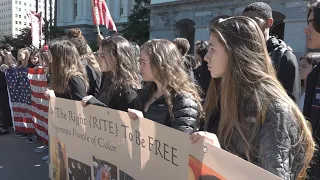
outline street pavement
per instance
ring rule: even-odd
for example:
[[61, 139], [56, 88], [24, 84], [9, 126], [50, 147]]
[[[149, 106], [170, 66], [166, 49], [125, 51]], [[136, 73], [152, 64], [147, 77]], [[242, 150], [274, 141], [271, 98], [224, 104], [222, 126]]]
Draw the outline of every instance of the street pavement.
[[41, 143], [33, 144], [27, 144], [26, 139], [22, 139], [14, 136], [14, 132], [11, 131], [11, 134], [0, 136], [0, 180], [48, 180], [48, 163], [41, 161], [42, 157], [46, 155], [45, 153], [35, 153], [34, 150], [37, 147], [42, 145]]

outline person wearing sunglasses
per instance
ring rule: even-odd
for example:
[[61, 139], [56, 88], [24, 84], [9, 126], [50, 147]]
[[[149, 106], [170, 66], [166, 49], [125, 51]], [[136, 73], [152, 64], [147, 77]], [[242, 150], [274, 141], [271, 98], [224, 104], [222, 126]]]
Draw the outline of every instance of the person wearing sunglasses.
[[101, 72], [103, 72], [104, 76], [101, 89], [96, 96], [87, 96], [83, 98], [82, 103], [84, 107], [90, 104], [106, 107], [118, 110], [127, 111], [127, 109], [133, 107], [133, 102], [137, 95], [135, 90], [140, 88], [140, 83], [138, 75], [138, 65], [136, 62], [134, 53], [133, 53], [131, 44], [124, 38], [120, 36], [116, 36], [103, 39], [100, 43], [99, 51], [97, 60], [100, 66]]

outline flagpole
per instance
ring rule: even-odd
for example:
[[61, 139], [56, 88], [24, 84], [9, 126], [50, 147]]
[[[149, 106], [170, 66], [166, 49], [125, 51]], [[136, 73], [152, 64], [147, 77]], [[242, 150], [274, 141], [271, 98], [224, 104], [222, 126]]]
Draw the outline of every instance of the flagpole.
[[96, 24], [96, 28], [97, 28], [98, 35], [101, 35], [99, 26], [100, 25]]
[[96, 18], [96, 14], [94, 4], [94, 0], [91, 0], [92, 4], [93, 17], [95, 22], [96, 22], [96, 26], [98, 34], [99, 35], [101, 35], [99, 25], [97, 22]]

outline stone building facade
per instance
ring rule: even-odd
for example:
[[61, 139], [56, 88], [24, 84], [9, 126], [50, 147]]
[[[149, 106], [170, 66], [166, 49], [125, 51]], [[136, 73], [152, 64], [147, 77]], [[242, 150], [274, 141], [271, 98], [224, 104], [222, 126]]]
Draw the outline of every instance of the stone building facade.
[[[66, 30], [73, 28], [80, 28], [89, 43], [95, 43], [97, 35], [97, 29], [95, 25], [93, 25], [92, 10], [92, 0], [57, 0], [57, 7], [58, 12], [57, 23], [58, 26], [63, 28]], [[123, 25], [128, 21], [128, 17], [131, 13], [134, 4], [134, 0], [105, 0], [119, 32], [123, 29]], [[108, 31], [105, 26], [100, 26], [100, 30], [104, 36], [108, 36], [111, 32]]]
[[[185, 37], [192, 43], [198, 40], [208, 40], [209, 35], [208, 28], [210, 21], [215, 17], [222, 15], [238, 16], [242, 14], [244, 8], [249, 4], [256, 1], [254, 0], [152, 0], [149, 7], [151, 10], [151, 20], [150, 39], [159, 38], [165, 38], [171, 40], [177, 37]], [[271, 29], [271, 34], [274, 34], [285, 41], [293, 50], [295, 55], [299, 57], [305, 53], [306, 49], [306, 37], [304, 33], [304, 27], [306, 26], [307, 10], [307, 1], [303, 0], [265, 0], [264, 2], [268, 3], [273, 9], [273, 17], [275, 21], [274, 25]]]

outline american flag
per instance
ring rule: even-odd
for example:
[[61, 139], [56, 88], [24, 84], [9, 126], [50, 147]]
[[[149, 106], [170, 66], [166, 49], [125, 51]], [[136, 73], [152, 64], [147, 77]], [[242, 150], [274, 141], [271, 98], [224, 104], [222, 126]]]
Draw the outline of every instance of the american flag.
[[7, 70], [6, 75], [10, 97], [13, 114], [15, 130], [23, 132], [35, 132], [43, 141], [47, 142], [48, 138], [48, 114], [49, 100], [43, 95], [47, 88], [47, 81], [45, 73], [43, 68], [39, 68], [36, 70], [32, 68], [12, 68]]
[[94, 24], [99, 25], [106, 25], [106, 28], [110, 30], [116, 31], [117, 33], [117, 29], [111, 15], [106, 3], [105, 0], [92, 0], [93, 6], [93, 16]]
[[29, 111], [29, 107], [31, 104], [31, 98], [30, 85], [28, 77], [28, 68], [11, 68], [6, 71], [7, 86], [8, 86], [11, 103], [12, 110], [13, 114], [13, 122], [15, 130], [19, 132], [34, 132], [34, 125], [31, 117]]
[[45, 68], [32, 69], [34, 68], [29, 68], [28, 77], [30, 83], [31, 93], [31, 106], [30, 112], [35, 128], [36, 133], [37, 133], [40, 138], [41, 139], [46, 142], [48, 141], [48, 118], [49, 100], [44, 94], [48, 86], [47, 81], [46, 75], [44, 69]]

